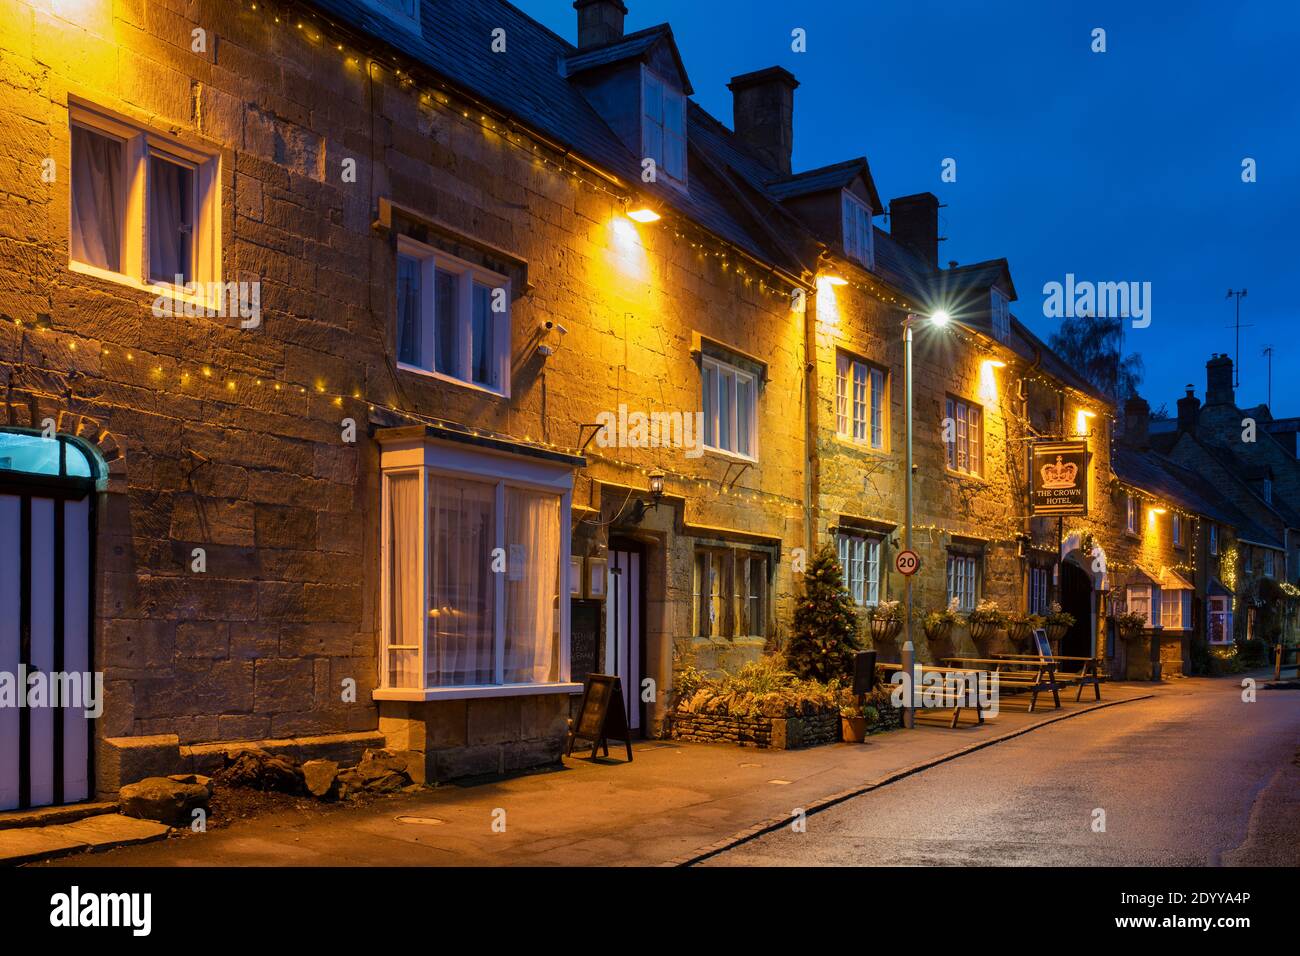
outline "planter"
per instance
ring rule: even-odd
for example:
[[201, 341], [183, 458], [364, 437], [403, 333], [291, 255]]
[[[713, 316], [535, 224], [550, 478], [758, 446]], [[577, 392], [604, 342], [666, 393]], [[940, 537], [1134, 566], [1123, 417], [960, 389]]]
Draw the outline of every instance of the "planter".
[[903, 621], [889, 618], [873, 618], [870, 619], [870, 630], [874, 643], [893, 643], [901, 631]]
[[1047, 624], [1045, 628], [1047, 635], [1053, 646], [1055, 648], [1067, 633], [1070, 626], [1058, 623], [1056, 624]]
[[1032, 624], [1028, 621], [1013, 621], [1008, 622], [1007, 629], [1008, 637], [1018, 650], [1024, 650], [1029, 644], [1033, 630]]
[[936, 626], [924, 628], [924, 633], [928, 642], [942, 642], [946, 641], [950, 638], [953, 627], [953, 622], [946, 622]]
[[840, 741], [842, 719], [837, 708], [805, 714], [776, 717], [756, 716], [734, 717], [730, 715], [678, 711], [672, 716], [671, 735], [673, 739], [732, 744], [741, 746], [776, 749], [795, 749]]
[[986, 641], [990, 640], [995, 636], [1001, 625], [995, 622], [985, 621], [971, 621], [969, 624], [969, 629], [972, 639], [976, 641]]
[[842, 739], [846, 742], [861, 743], [865, 740], [868, 724], [867, 718], [863, 716], [849, 717], [841, 715], [841, 729]]

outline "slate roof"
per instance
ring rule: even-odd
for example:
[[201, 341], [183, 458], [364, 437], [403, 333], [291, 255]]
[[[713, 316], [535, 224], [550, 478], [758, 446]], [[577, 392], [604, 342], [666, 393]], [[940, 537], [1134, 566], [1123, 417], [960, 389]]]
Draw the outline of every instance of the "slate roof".
[[826, 191], [847, 188], [859, 175], [863, 178], [869, 193], [869, 199], [873, 213], [882, 213], [880, 198], [871, 175], [868, 162], [864, 156], [799, 173], [765, 183], [767, 192], [777, 199], [784, 200]]
[[[636, 187], [654, 200], [764, 262], [796, 275], [813, 266], [813, 238], [779, 200], [801, 189], [839, 181], [847, 182], [861, 170], [872, 183], [865, 159], [860, 158], [781, 178], [742, 143], [730, 129], [688, 98], [688, 189], [684, 192], [669, 185], [640, 183], [640, 162], [564, 73], [575, 68], [583, 70], [645, 52], [657, 42], [669, 42], [677, 56], [668, 25], [647, 28], [592, 50], [581, 51], [505, 0], [420, 0], [422, 35], [418, 36], [357, 0], [308, 0], [331, 19], [372, 36], [501, 111]], [[1006, 260], [994, 260], [952, 270], [937, 270], [878, 228], [875, 232], [876, 274], [919, 304], [940, 307], [940, 296], [978, 297], [980, 285], [995, 281]], [[1011, 349], [1073, 387], [1102, 401], [1110, 401], [1073, 371], [1013, 316]], [[498, 26], [507, 32], [510, 56], [491, 55], [485, 40]], [[973, 302], [968, 324], [990, 333], [987, 302]]]
[[664, 23], [638, 31], [606, 44], [569, 54], [563, 58], [566, 75], [571, 77], [583, 72], [631, 59], [641, 57], [659, 42], [666, 41], [679, 70], [684, 93], [690, 96], [694, 92], [677, 48], [670, 26]]

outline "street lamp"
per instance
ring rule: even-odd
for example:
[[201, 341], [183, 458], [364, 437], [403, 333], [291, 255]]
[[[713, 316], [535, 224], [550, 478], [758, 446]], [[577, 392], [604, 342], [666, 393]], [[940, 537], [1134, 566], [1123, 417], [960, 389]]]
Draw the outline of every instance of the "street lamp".
[[[906, 475], [906, 509], [904, 546], [906, 550], [912, 550], [913, 502], [913, 378], [912, 357], [913, 325], [918, 319], [925, 318], [909, 312], [903, 322], [905, 389]], [[908, 706], [904, 708], [903, 719], [905, 729], [914, 727], [915, 678], [914, 671], [914, 646], [912, 642], [913, 607], [912, 602], [912, 579], [914, 575], [905, 575], [905, 642], [902, 653], [902, 670], [906, 673], [909, 690]], [[941, 309], [928, 316], [932, 324], [940, 328], [947, 326], [952, 320], [948, 312]]]

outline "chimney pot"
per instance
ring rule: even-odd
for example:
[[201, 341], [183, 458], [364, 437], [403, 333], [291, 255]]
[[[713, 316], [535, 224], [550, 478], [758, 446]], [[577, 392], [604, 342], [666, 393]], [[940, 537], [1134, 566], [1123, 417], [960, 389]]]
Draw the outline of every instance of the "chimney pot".
[[1194, 434], [1196, 430], [1200, 406], [1200, 401], [1195, 397], [1193, 386], [1189, 384], [1186, 388], [1186, 395], [1177, 401], [1177, 425], [1179, 433], [1185, 433]]
[[603, 45], [622, 38], [624, 34], [624, 18], [628, 11], [622, 0], [574, 0], [573, 5], [578, 14], [578, 49], [584, 49]]
[[[890, 234], [897, 241], [925, 260], [931, 268], [938, 269], [938, 198], [931, 193], [926, 192], [893, 199], [889, 202]], [[955, 261], [949, 267], [955, 267]]]
[[756, 153], [768, 167], [784, 176], [790, 175], [793, 144], [793, 94], [799, 83], [790, 72], [779, 66], [772, 67], [733, 77], [727, 87], [733, 94], [733, 125], [736, 135]]
[[1235, 395], [1233, 383], [1233, 360], [1226, 354], [1217, 354], [1207, 362], [1207, 384], [1205, 405], [1231, 405], [1235, 403]]

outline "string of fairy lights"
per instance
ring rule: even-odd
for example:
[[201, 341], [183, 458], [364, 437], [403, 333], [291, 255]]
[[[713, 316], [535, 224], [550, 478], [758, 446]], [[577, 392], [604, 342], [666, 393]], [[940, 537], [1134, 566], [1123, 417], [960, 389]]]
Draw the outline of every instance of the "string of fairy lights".
[[[435, 76], [417, 79], [394, 54], [384, 55], [352, 46], [347, 39], [352, 34], [313, 11], [280, 12], [263, 2], [241, 2], [246, 14], [259, 16], [267, 26], [294, 33], [322, 49], [332, 48], [347, 68], [363, 67], [369, 80], [375, 67], [390, 69], [399, 87], [418, 93], [422, 106], [436, 106], [529, 156], [531, 161], [580, 187], [599, 193], [624, 206], [638, 197], [614, 177], [573, 159], [570, 153]], [[419, 412], [415, 412], [365, 396], [359, 387], [339, 389], [321, 377], [305, 383], [222, 368], [212, 363], [183, 363], [142, 350], [99, 345], [99, 353], [104, 360], [116, 357], [142, 368], [158, 386], [172, 384], [209, 400], [235, 401], [256, 394], [311, 396], [338, 408], [381, 412], [405, 423], [441, 426], [478, 438], [501, 438], [497, 433]], [[699, 258], [715, 260], [722, 272], [738, 276], [747, 289], [790, 303], [798, 290], [812, 295], [814, 287], [795, 284], [742, 249], [680, 216], [672, 216], [672, 237], [687, 243]], [[536, 448], [583, 456], [647, 478], [658, 472], [679, 485], [693, 485], [738, 502], [780, 502], [794, 509], [804, 506], [802, 498], [757, 488], [739, 487], [736, 481], [692, 474], [591, 449], [582, 449], [525, 435], [522, 443]], [[850, 278], [844, 282], [886, 304], [915, 311], [915, 303], [883, 282]], [[1063, 394], [1084, 394], [1042, 373], [1018, 366], [1020, 380]], [[947, 330], [982, 352], [995, 354], [987, 341], [954, 325]], [[1024, 541], [1020, 528], [1003, 529], [989, 543], [1009, 545]], [[56, 334], [48, 318], [31, 323], [12, 319], [20, 330]], [[913, 531], [963, 535], [963, 530], [936, 524], [913, 524]], [[79, 351], [76, 339], [65, 343], [70, 353]], [[1103, 407], [1102, 413], [1113, 422], [1116, 416]]]

